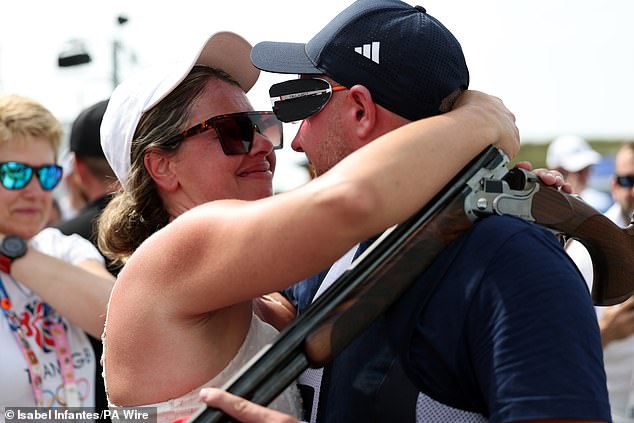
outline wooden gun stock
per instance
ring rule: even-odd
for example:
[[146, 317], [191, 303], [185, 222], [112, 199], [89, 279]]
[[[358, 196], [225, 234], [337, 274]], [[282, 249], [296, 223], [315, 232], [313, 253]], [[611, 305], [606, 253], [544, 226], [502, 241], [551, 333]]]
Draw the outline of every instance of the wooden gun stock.
[[634, 225], [630, 225], [626, 228], [620, 228], [609, 219], [575, 196], [563, 193], [551, 187], [541, 186], [533, 198], [532, 214], [537, 223], [562, 233], [581, 242], [591, 255], [593, 266], [593, 279], [592, 296], [594, 304], [604, 306], [620, 303], [630, 297], [634, 289], [634, 278], [629, 265], [634, 263]]

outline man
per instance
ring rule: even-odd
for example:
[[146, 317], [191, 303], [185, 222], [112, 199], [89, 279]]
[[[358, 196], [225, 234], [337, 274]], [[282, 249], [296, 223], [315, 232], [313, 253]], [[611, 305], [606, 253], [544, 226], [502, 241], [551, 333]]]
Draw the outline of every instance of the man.
[[[598, 307], [597, 311], [604, 350], [604, 358], [608, 390], [613, 418], [615, 422], [634, 422], [634, 296], [623, 303], [615, 306], [607, 307]], [[627, 227], [632, 220], [634, 209], [634, 142], [629, 142], [622, 145], [618, 151], [615, 160], [615, 174], [611, 181], [611, 191], [615, 204], [604, 213], [607, 217], [620, 227]], [[579, 243], [575, 242], [567, 246], [567, 251], [579, 268], [589, 286], [592, 287], [592, 266], [590, 257], [586, 250]]]
[[[622, 304], [600, 310], [599, 321], [604, 348], [604, 357], [612, 415], [615, 422], [634, 422], [634, 335], [634, 298], [631, 298]], [[616, 204], [606, 211], [605, 215], [621, 227], [629, 225], [632, 220], [634, 212], [634, 142], [630, 142], [623, 145], [617, 153], [615, 160], [615, 174], [611, 182], [611, 191]]]
[[[83, 110], [77, 117], [73, 123], [70, 135], [70, 149], [73, 155], [72, 189], [77, 191], [71, 194], [86, 199], [87, 203], [74, 218], [60, 223], [56, 227], [66, 235], [77, 234], [90, 241], [97, 247], [97, 220], [101, 212], [105, 207], [110, 199], [110, 194], [117, 190], [118, 182], [103, 153], [100, 142], [99, 128], [108, 103], [105, 99]], [[97, 410], [107, 410], [108, 406], [101, 371], [101, 366], [96, 366], [96, 399], [95, 404]], [[102, 346], [101, 339], [89, 337], [97, 358], [101, 358]], [[121, 268], [106, 258], [107, 269], [115, 276]]]
[[[118, 182], [101, 149], [99, 130], [108, 102], [103, 100], [83, 110], [77, 117], [73, 123], [70, 135], [70, 150], [73, 155], [71, 176], [73, 189], [78, 191], [73, 195], [86, 199], [87, 203], [74, 218], [64, 221], [56, 226], [65, 234], [78, 234], [97, 245], [97, 219], [111, 198], [111, 194], [118, 189]], [[108, 268], [115, 277], [118, 269], [107, 260]]]
[[[510, 217], [486, 218], [448, 247], [402, 299], [321, 371], [305, 373], [299, 382], [304, 391], [304, 407], [311, 422], [352, 421], [469, 421], [609, 420], [599, 334], [586, 286], [550, 232]], [[254, 47], [251, 58], [256, 67], [271, 72], [301, 74], [300, 79], [274, 85], [270, 91], [275, 113], [284, 121], [304, 120], [291, 147], [305, 153], [318, 174], [324, 173], [345, 156], [385, 133], [415, 119], [445, 113], [470, 80], [460, 44], [444, 26], [419, 6], [413, 7], [397, 0], [359, 0], [342, 12], [306, 44], [262, 42]], [[289, 290], [301, 313], [350, 263], [369, 242], [351, 251], [325, 272]], [[285, 417], [215, 390], [203, 392], [203, 399], [243, 421], [284, 421]]]
[[615, 203], [611, 208], [606, 211], [605, 215], [617, 224], [622, 227], [629, 225], [632, 220], [634, 211], [634, 142], [628, 142], [622, 146], [617, 153], [615, 160], [615, 175], [611, 182], [611, 190]]
[[556, 169], [560, 171], [572, 185], [573, 192], [580, 195], [586, 202], [599, 211], [604, 212], [612, 203], [610, 196], [605, 193], [588, 186], [593, 166], [600, 162], [602, 156], [596, 151], [582, 138], [576, 135], [567, 134], [558, 137], [551, 142], [547, 150], [546, 159], [547, 166], [551, 169]]

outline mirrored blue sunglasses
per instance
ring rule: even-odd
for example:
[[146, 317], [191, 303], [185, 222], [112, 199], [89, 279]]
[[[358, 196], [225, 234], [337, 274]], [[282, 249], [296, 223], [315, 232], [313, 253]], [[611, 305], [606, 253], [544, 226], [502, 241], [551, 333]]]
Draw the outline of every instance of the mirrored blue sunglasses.
[[40, 187], [45, 191], [49, 191], [55, 188], [62, 179], [63, 171], [61, 166], [54, 164], [48, 164], [36, 167], [19, 162], [10, 161], [0, 163], [0, 181], [3, 187], [10, 190], [16, 190], [24, 188], [29, 182], [36, 172]]

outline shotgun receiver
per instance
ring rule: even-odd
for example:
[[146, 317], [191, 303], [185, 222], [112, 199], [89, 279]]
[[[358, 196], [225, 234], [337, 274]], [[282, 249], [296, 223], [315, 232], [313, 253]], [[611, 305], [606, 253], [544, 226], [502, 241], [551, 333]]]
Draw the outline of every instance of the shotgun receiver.
[[[493, 214], [510, 214], [542, 224], [555, 231], [580, 240], [592, 255], [595, 272], [595, 285], [592, 292], [594, 303], [603, 305], [612, 304], [625, 300], [634, 290], [630, 267], [634, 260], [634, 226], [622, 230], [579, 199], [550, 187], [541, 186], [533, 174], [519, 169], [509, 171], [505, 166], [508, 160], [505, 155], [493, 147], [489, 147], [468, 165], [431, 201], [411, 218], [387, 231], [371, 246], [299, 317], [284, 330], [273, 343], [264, 347], [223, 389], [259, 404], [267, 405], [308, 367], [321, 367], [340, 352], [398, 299], [446, 246], [471, 227], [474, 220]], [[231, 421], [223, 412], [204, 405], [188, 422], [195, 423]]]
[[[536, 176], [528, 171], [516, 168], [488, 178], [470, 182], [473, 189], [465, 204], [465, 210], [472, 219], [493, 214], [507, 214], [517, 216], [544, 226], [565, 237], [575, 239], [582, 243], [592, 257], [593, 269], [592, 299], [595, 305], [608, 306], [622, 302], [631, 296], [634, 290], [631, 265], [634, 261], [634, 225], [630, 224], [627, 228], [620, 228], [609, 219], [597, 211], [575, 195], [566, 194], [551, 187], [540, 185]], [[498, 168], [492, 173], [498, 173], [502, 168]]]

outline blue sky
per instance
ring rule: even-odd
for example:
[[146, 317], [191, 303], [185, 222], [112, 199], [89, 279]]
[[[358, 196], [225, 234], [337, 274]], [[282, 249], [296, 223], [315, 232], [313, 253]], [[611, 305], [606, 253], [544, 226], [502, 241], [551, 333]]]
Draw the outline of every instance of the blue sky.
[[[603, 2], [583, 0], [428, 0], [407, 3], [423, 5], [429, 13], [442, 21], [460, 40], [471, 71], [471, 88], [499, 95], [516, 115], [523, 142], [545, 142], [564, 132], [573, 132], [592, 139], [615, 139], [634, 138], [634, 124], [630, 99], [634, 98], [634, 84], [630, 83], [634, 72], [634, 27], [630, 22], [634, 7], [630, 0], [607, 0]], [[181, 1], [113, 0], [102, 2], [71, 0], [48, 1], [21, 0], [17, 2], [3, 1], [0, 17], [0, 93], [17, 93], [38, 99], [64, 121], [71, 121], [81, 108], [107, 97], [111, 91], [112, 41], [116, 38], [122, 42], [120, 74], [124, 77], [144, 65], [158, 62], [182, 53], [183, 46], [196, 44], [204, 37], [218, 30], [234, 30], [253, 43], [268, 40], [305, 42], [351, 1], [326, 0], [311, 2], [292, 0]], [[74, 68], [57, 68], [57, 56], [71, 39], [82, 39], [94, 58], [91, 64]], [[270, 108], [267, 96], [268, 86], [281, 78], [263, 74], [250, 96], [255, 108]], [[122, 27], [115, 24], [118, 14], [126, 15], [130, 21]], [[297, 157], [289, 153], [289, 161], [298, 161]]]

